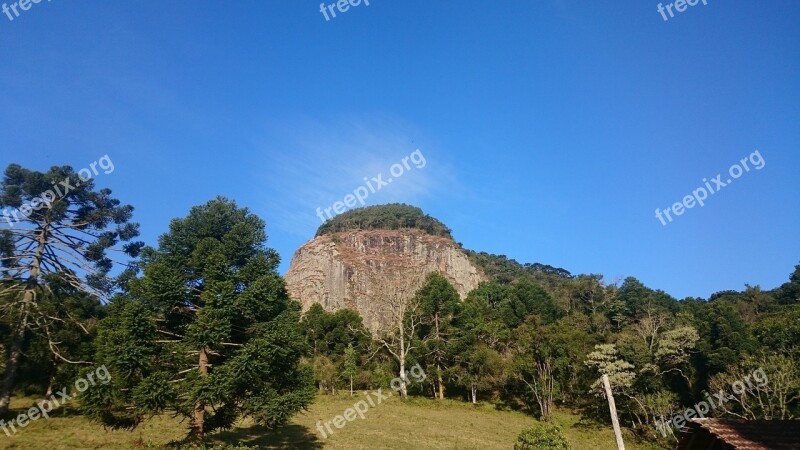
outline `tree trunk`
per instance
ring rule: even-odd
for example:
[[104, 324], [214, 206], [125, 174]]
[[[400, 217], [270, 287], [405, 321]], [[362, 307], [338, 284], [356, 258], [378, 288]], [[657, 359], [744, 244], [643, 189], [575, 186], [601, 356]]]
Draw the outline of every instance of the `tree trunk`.
[[407, 398], [407, 388], [406, 381], [405, 360], [406, 355], [405, 344], [405, 340], [404, 331], [401, 323], [400, 334], [400, 355], [399, 359], [400, 371], [401, 387], [400, 391], [403, 398]]
[[[202, 400], [198, 400], [195, 404], [193, 417], [191, 425], [193, 438], [198, 442], [202, 442], [204, 439], [205, 430], [204, 426], [206, 401]], [[208, 377], [208, 349], [204, 347], [200, 349], [198, 360], [199, 373], [201, 377]]]
[[477, 390], [476, 385], [474, 382], [471, 387], [471, 390], [472, 404], [477, 404], [477, 400], [476, 398], [477, 394]]
[[49, 383], [45, 394], [45, 398], [51, 397], [54, 393], [56, 378], [57, 372], [57, 368], [60, 362], [59, 358], [54, 355], [53, 360], [53, 372], [49, 380]]
[[353, 378], [351, 375], [350, 380], [350, 392], [351, 398], [353, 395]]
[[[441, 368], [439, 363], [437, 361], [437, 373], [438, 395], [438, 400], [444, 400], [444, 387], [441, 372]], [[438, 341], [440, 340], [439, 321], [439, 312], [437, 312], [434, 318], [435, 326], [436, 340]], [[437, 357], [438, 360], [438, 354]]]
[[25, 334], [28, 324], [29, 317], [27, 308], [28, 303], [32, 298], [32, 291], [26, 291], [23, 303], [20, 321], [12, 337], [9, 353], [5, 368], [5, 374], [2, 387], [0, 394], [0, 415], [6, 415], [9, 409], [10, 399], [15, 382], [17, 370], [19, 365]]
[[613, 427], [618, 448], [618, 450], [625, 450], [625, 448], [618, 419], [615, 403], [608, 375], [603, 373], [602, 377], [602, 381], [605, 391], [609, 407]]
[[30, 307], [35, 301], [35, 290], [38, 285], [38, 279], [41, 272], [41, 263], [47, 240], [47, 231], [49, 224], [45, 224], [37, 237], [37, 249], [33, 259], [29, 276], [23, 296], [19, 323], [12, 337], [10, 350], [5, 369], [5, 374], [2, 387], [0, 391], [0, 415], [7, 414], [18, 368], [26, 331], [28, 327]]
[[437, 373], [438, 395], [438, 399], [443, 401], [444, 397], [444, 386], [440, 367], [441, 366], [437, 365]]
[[405, 358], [403, 357], [400, 362], [400, 369], [401, 387], [400, 391], [403, 398], [407, 398], [406, 372], [405, 371]]

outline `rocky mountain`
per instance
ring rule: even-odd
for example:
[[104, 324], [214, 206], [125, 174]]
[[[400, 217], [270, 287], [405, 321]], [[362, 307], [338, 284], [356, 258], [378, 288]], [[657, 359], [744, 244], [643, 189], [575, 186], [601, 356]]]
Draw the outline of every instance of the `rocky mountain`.
[[304, 311], [319, 302], [326, 310], [333, 311], [346, 307], [360, 313], [367, 328], [374, 332], [379, 329], [387, 315], [379, 298], [391, 291], [404, 290], [413, 293], [420, 286], [428, 272], [439, 271], [450, 281], [463, 298], [482, 281], [487, 279], [481, 270], [472, 263], [466, 253], [450, 237], [449, 230], [436, 220], [422, 214], [421, 210], [404, 205], [385, 205], [346, 212], [336, 223], [327, 223], [314, 239], [300, 247], [295, 253], [285, 277], [290, 295], [302, 303]]

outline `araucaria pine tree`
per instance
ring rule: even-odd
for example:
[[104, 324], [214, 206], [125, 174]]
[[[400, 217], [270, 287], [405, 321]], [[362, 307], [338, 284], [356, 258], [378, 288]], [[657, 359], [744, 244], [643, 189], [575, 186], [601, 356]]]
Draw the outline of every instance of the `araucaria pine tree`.
[[[143, 244], [131, 241], [139, 235], [138, 224], [129, 222], [134, 208], [111, 197], [110, 189], [95, 190], [93, 180], [79, 175], [70, 166], [53, 167], [44, 173], [25, 169], [15, 163], [7, 167], [0, 188], [0, 209], [4, 213], [0, 233], [0, 318], [10, 329], [9, 337], [1, 336], [8, 346], [4, 377], [0, 391], [0, 415], [6, 413], [25, 345], [32, 335], [46, 344], [55, 364], [62, 362], [73, 363], [58, 334], [66, 325], [73, 326], [81, 311], [70, 310], [71, 306], [64, 298], [87, 296], [95, 302], [115, 288], [115, 282], [107, 276], [115, 262], [107, 255], [112, 250], [135, 258]], [[77, 324], [80, 329], [86, 330], [81, 324]]]
[[444, 372], [448, 369], [452, 354], [452, 344], [456, 336], [455, 321], [461, 309], [461, 304], [459, 294], [446, 277], [436, 271], [427, 275], [425, 283], [417, 292], [415, 297], [420, 307], [420, 315], [422, 323], [418, 330], [418, 337], [422, 340], [421, 349], [424, 359], [429, 367], [435, 367], [435, 376], [436, 396], [439, 400], [443, 400], [445, 395]]
[[219, 198], [193, 208], [187, 218], [173, 220], [168, 233], [160, 237], [158, 249], [145, 249], [143, 253], [143, 276], [131, 282], [129, 294], [112, 301], [110, 316], [101, 324], [98, 360], [105, 364], [112, 372], [112, 382], [85, 395], [86, 409], [90, 416], [112, 427], [133, 428], [149, 415], [168, 412], [186, 417], [190, 425], [188, 439], [201, 442], [207, 433], [231, 427], [239, 418], [250, 417], [258, 424], [271, 427], [283, 424], [312, 401], [315, 394], [311, 370], [299, 363], [306, 344], [299, 330], [300, 305], [289, 298], [282, 279], [277, 272], [279, 257], [275, 251], [265, 247], [266, 235], [263, 221], [231, 201]]

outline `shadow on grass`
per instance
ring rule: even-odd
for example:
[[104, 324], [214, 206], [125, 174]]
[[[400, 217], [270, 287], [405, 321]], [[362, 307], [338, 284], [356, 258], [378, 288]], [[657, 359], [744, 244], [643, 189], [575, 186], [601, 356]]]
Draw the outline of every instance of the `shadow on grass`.
[[607, 428], [611, 424], [607, 425], [603, 424], [591, 418], [581, 417], [580, 420], [573, 424], [572, 427], [578, 430], [587, 431], [595, 431]]
[[[7, 421], [15, 419], [21, 414], [28, 414], [31, 408], [38, 408], [38, 406], [43, 400], [31, 400], [22, 404], [26, 406], [20, 406], [19, 402], [16, 402], [16, 405], [8, 410], [7, 414], [0, 415], [0, 420], [5, 420]], [[60, 404], [59, 406], [48, 411], [47, 414], [50, 418], [55, 417], [73, 417], [82, 415], [79, 409], [73, 405], [65, 404]]]
[[315, 433], [311, 433], [307, 428], [296, 424], [291, 424], [272, 430], [263, 427], [255, 426], [248, 428], [243, 428], [222, 432], [214, 436], [214, 440], [230, 444], [236, 444], [250, 446], [256, 446], [260, 449], [268, 449], [273, 448], [307, 450], [320, 449], [324, 446]]

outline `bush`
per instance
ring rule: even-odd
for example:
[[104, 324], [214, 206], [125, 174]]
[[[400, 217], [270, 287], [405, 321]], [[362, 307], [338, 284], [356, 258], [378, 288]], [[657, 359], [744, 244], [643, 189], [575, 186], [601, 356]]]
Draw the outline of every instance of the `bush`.
[[544, 423], [522, 431], [518, 436], [514, 446], [514, 450], [570, 450], [570, 446], [563, 434], [560, 428], [554, 425]]

